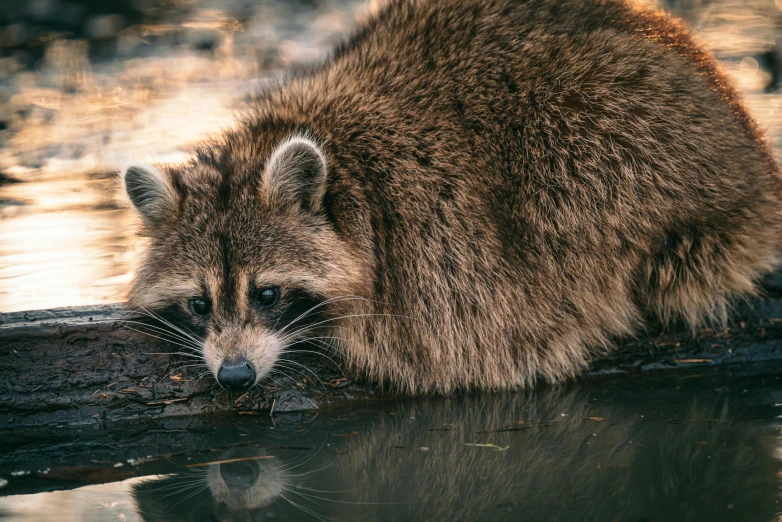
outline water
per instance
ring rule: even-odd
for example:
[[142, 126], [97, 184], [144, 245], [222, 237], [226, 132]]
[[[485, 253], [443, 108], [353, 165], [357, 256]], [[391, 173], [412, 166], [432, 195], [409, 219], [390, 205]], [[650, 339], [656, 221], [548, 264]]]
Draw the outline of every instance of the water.
[[[386, 400], [312, 414], [238, 415], [145, 422], [1, 429], [0, 435], [0, 521], [205, 520], [410, 520], [781, 521], [782, 389], [777, 376], [739, 380], [723, 369], [716, 373], [596, 385], [580, 384], [532, 393], [408, 401]], [[35, 0], [0, 3], [0, 312], [121, 301], [140, 246], [135, 237], [136, 219], [119, 192], [115, 171], [129, 160], [176, 161], [185, 157], [191, 144], [229, 125], [245, 98], [292, 65], [317, 60], [380, 3], [344, 0], [259, 1], [225, 0], [131, 0], [118, 2]], [[689, 21], [697, 36], [715, 52], [744, 93], [753, 115], [767, 128], [777, 150], [782, 150], [782, 95], [776, 90], [782, 55], [782, 1], [684, 0], [666, 5]]]
[[675, 521], [778, 521], [780, 514], [782, 453], [782, 389], [779, 376], [738, 380], [721, 373], [664, 380], [620, 381], [607, 386], [576, 385], [527, 393], [406, 401], [379, 401], [319, 415], [237, 415], [141, 423], [52, 428], [31, 434], [22, 429], [6, 431], [0, 449], [17, 449], [0, 458], [0, 476], [10, 481], [0, 492], [0, 520], [107, 520], [342, 520]]

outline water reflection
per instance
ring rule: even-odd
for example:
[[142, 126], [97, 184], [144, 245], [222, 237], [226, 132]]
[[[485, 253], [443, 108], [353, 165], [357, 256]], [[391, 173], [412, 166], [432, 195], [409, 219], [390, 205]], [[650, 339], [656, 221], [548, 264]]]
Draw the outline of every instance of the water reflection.
[[240, 452], [227, 452], [222, 462], [195, 467], [164, 478], [136, 483], [131, 492], [140, 519], [146, 522], [216, 520], [242, 520], [265, 519], [269, 513], [276, 513], [272, 505], [279, 501], [288, 504], [288, 513], [299, 511], [301, 515], [310, 515], [316, 518], [323, 517], [317, 504], [311, 501], [335, 496], [328, 491], [322, 491], [307, 487], [308, 471], [312, 473], [313, 469], [296, 472], [298, 465], [308, 467], [309, 462], [294, 460], [287, 462], [277, 456], [265, 453], [244, 455]]
[[779, 492], [778, 430], [764, 429], [764, 420], [737, 420], [758, 413], [732, 404], [732, 400], [711, 398], [675, 408], [676, 419], [670, 417], [670, 405], [632, 411], [623, 405], [602, 406], [600, 398], [565, 392], [534, 397], [510, 396], [503, 400], [464, 399], [418, 403], [400, 408], [364, 430], [330, 437], [331, 445], [309, 457], [289, 460], [280, 455], [261, 453], [208, 466], [200, 473], [190, 470], [164, 479], [138, 483], [132, 489], [142, 520], [264, 520], [270, 515], [299, 519], [346, 520], [501, 520], [549, 521], [564, 520], [698, 520], [777, 520]]
[[[780, 417], [782, 398], [777, 378], [739, 382], [717, 381], [694, 377], [667, 384], [653, 383], [619, 384], [603, 389], [580, 386], [522, 394], [492, 395], [375, 404], [371, 409], [326, 413], [308, 421], [277, 419], [276, 428], [267, 418], [208, 419], [210, 437], [228, 447], [215, 447], [182, 429], [158, 442], [162, 452], [118, 469], [127, 481], [60, 492], [0, 497], [0, 519], [27, 520], [116, 520], [121, 510], [123, 520], [157, 521], [312, 520], [380, 520], [669, 521], [778, 521], [779, 514], [782, 435]], [[38, 477], [38, 490], [56, 488], [56, 477], [76, 478], [53, 468]], [[6, 492], [30, 487], [21, 478], [0, 469], [0, 474], [10, 479]], [[51, 511], [59, 505], [81, 506], [76, 513]], [[185, 453], [171, 453], [171, 447], [189, 448]]]

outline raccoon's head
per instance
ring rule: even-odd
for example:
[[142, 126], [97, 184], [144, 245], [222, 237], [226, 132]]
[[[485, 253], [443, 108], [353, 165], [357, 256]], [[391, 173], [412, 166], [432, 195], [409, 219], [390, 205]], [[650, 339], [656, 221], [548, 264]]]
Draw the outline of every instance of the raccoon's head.
[[124, 170], [123, 183], [130, 200], [141, 215], [150, 243], [131, 290], [130, 303], [141, 310], [156, 312], [182, 325], [174, 336], [183, 343], [193, 345], [191, 337], [196, 336], [206, 364], [223, 387], [238, 390], [247, 389], [266, 376], [285, 348], [303, 337], [313, 336], [312, 328], [330, 326], [327, 316], [334, 303], [358, 293], [363, 269], [360, 255], [336, 224], [330, 200], [335, 198], [328, 188], [329, 162], [321, 146], [309, 136], [295, 135], [268, 145], [223, 146], [201, 149], [190, 164], [159, 169], [135, 164]]

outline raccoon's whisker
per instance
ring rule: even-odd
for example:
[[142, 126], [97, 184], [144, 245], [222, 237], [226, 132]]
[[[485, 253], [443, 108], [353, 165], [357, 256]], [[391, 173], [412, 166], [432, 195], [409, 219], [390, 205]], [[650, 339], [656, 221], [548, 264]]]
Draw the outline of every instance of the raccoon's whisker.
[[199, 477], [197, 478], [191, 479], [173, 484], [163, 488], [159, 488], [155, 491], [160, 491], [164, 494], [154, 495], [159, 499], [165, 499], [169, 497], [177, 495], [197, 489], [200, 493], [204, 484], [209, 485], [206, 482], [204, 477]]
[[154, 318], [163, 323], [169, 326], [186, 337], [197, 343], [201, 342], [194, 333], [190, 331], [186, 332], [161, 316], [160, 315], [145, 309], [142, 306], [142, 310], [147, 313], [150, 317]]
[[[295, 346], [299, 344], [305, 344], [311, 341], [332, 340], [347, 342], [347, 340], [343, 338], [334, 336], [320, 336], [316, 337], [310, 337], [298, 339], [293, 343], [289, 346]], [[320, 344], [331, 349], [335, 348], [330, 344], [325, 342], [321, 342]]]
[[[336, 368], [341, 370], [341, 368], [337, 362], [324, 352], [330, 351], [335, 354], [332, 345], [329, 344], [316, 338], [311, 338], [306, 344], [315, 349], [311, 351], [300, 349], [287, 350], [287, 353], [314, 353], [328, 359]], [[297, 345], [306, 343], [297, 343]]]
[[162, 500], [173, 496], [177, 496], [190, 491], [194, 488], [198, 488], [202, 486], [205, 480], [202, 476], [197, 478], [186, 480], [180, 480], [175, 484], [173, 484], [163, 487], [156, 488], [155, 493], [155, 498]]
[[188, 349], [196, 349], [200, 354], [200, 350], [192, 346], [183, 344], [175, 340], [169, 339], [171, 338], [164, 337], [147, 332], [128, 326], [125, 327], [129, 329], [145, 335], [147, 335], [180, 347]]
[[[338, 296], [326, 300], [317, 304], [301, 314], [281, 329], [278, 333], [278, 335], [285, 331], [285, 330], [304, 318], [313, 311], [318, 308], [334, 302], [355, 299], [359, 299], [368, 300], [357, 296]], [[300, 299], [295, 299], [295, 300], [287, 304], [282, 313], [275, 323], [272, 329], [276, 328], [285, 311], [286, 311]]]
[[188, 476], [183, 474], [179, 474], [175, 483], [170, 484], [162, 486], [155, 488], [155, 492], [165, 492], [173, 490], [182, 490], [184, 485], [188, 490], [190, 486], [197, 484], [202, 483], [205, 477], [199, 476]]
[[[273, 382], [277, 387], [283, 388], [282, 384], [271, 376], [273, 374], [277, 375], [281, 375], [290, 379], [293, 380], [291, 377], [284, 373], [279, 370], [271, 369], [264, 378], [267, 378]], [[255, 386], [260, 386], [260, 381], [254, 385]]]
[[164, 380], [172, 374], [185, 368], [194, 367], [207, 366], [203, 363], [197, 363], [199, 364], [194, 364], [184, 365], [174, 369], [164, 376], [163, 376], [162, 380]]
[[[296, 463], [292, 461], [291, 465], [285, 466], [282, 467], [282, 470], [287, 472], [297, 468], [306, 464], [318, 455], [322, 451], [326, 444], [329, 438], [330, 433], [328, 430], [326, 434], [325, 434], [320, 446], [312, 453], [301, 462]], [[325, 469], [332, 465], [335, 460], [332, 461], [321, 468], [314, 470], [315, 472]], [[307, 474], [309, 474], [314, 471], [310, 470], [312, 471], [299, 474], [294, 474], [293, 477], [301, 477]]]
[[[326, 323], [352, 318], [369, 317], [399, 317], [409, 319], [413, 319], [408, 316], [392, 314], [373, 313], [369, 314], [354, 314], [336, 317], [324, 320], [313, 324], [308, 326], [308, 328], [313, 328]], [[286, 336], [286, 339], [292, 336], [298, 335], [298, 330]]]
[[310, 488], [297, 484], [286, 482], [280, 482], [288, 486], [292, 489], [309, 491], [317, 493], [333, 494], [344, 493], [349, 493], [353, 492], [358, 491], [366, 488], [357, 488], [346, 490], [337, 490], [331, 491], [325, 490], [321, 490]]
[[294, 300], [286, 304], [286, 305], [282, 310], [274, 324], [272, 328], [272, 330], [276, 329], [276, 328], [279, 323], [279, 322], [284, 315], [287, 310], [299, 299], [294, 299]]
[[320, 336], [310, 337], [299, 339], [289, 345], [290, 348], [294, 348], [300, 345], [307, 345], [314, 344], [322, 348], [326, 351], [333, 354], [337, 352], [332, 343], [325, 340], [348, 342], [346, 340], [338, 337]]
[[297, 346], [301, 344], [305, 345], [308, 344], [318, 344], [332, 351], [334, 347], [325, 341], [320, 340], [323, 339], [327, 339], [327, 337], [306, 337], [301, 339], [296, 339], [288, 346], [292, 347]]
[[[303, 368], [311, 374], [320, 383], [321, 387], [325, 389], [325, 385], [315, 372], [310, 369], [305, 365], [297, 362], [285, 359], [278, 359], [278, 363], [294, 364]], [[292, 368], [287, 368], [296, 371], [307, 378], [305, 374]]]
[[[285, 336], [280, 339], [280, 342], [287, 342], [291, 340], [314, 331], [318, 334], [318, 330], [324, 334], [331, 333], [323, 330], [342, 330], [346, 328], [336, 325], [331, 325], [330, 327], [319, 329], [313, 326], [305, 326], [294, 331], [290, 332]], [[345, 341], [343, 338], [339, 340]]]
[[156, 335], [154, 334], [143, 330], [139, 330], [126, 325], [129, 324], [135, 324], [142, 328], [147, 328], [155, 330], [159, 334], [166, 337], [157, 337], [160, 339], [165, 340], [183, 346], [187, 346], [201, 351], [201, 342], [196, 343], [187, 338], [182, 337], [169, 330], [144, 323], [132, 321], [120, 320], [117, 322], [125, 323], [125, 327], [144, 334], [151, 335]]
[[[325, 464], [325, 465], [315, 469], [307, 471], [301, 473], [293, 474], [293, 476], [298, 478], [313, 474], [325, 470], [329, 468], [336, 462], [336, 458]], [[316, 453], [311, 456], [304, 461], [298, 464], [282, 468], [284, 472], [285, 471], [289, 471], [305, 464], [315, 456], [321, 451], [323, 446], [320, 447]]]
[[304, 312], [279, 331], [278, 335], [282, 334], [285, 330], [300, 320], [304, 318], [313, 311], [328, 304], [335, 302], [349, 300], [367, 300], [357, 296], [341, 296], [337, 297], [331, 298], [319, 303], [308, 310]]
[[307, 375], [296, 369], [290, 367], [283, 364], [277, 364], [278, 371], [282, 374], [294, 381], [293, 382], [297, 384], [300, 383], [296, 379], [289, 375], [285, 374], [284, 370], [293, 371], [297, 373], [302, 376], [305, 380], [308, 378]]
[[173, 489], [162, 490], [159, 494], [155, 494], [155, 498], [160, 501], [165, 500], [173, 496], [178, 496], [182, 494], [190, 491], [195, 488], [201, 488], [203, 484], [203, 479], [201, 484], [196, 483], [190, 484], [177, 484], [177, 488]]
[[314, 495], [307, 494], [296, 491], [293, 489], [288, 489], [288, 492], [293, 493], [306, 498], [318, 499], [323, 501], [337, 503], [341, 504], [358, 505], [389, 505], [398, 504], [400, 503], [377, 502], [360, 502], [331, 499]]
[[[402, 505], [412, 503], [410, 502], [362, 502], [332, 499], [327, 498], [298, 491], [295, 490], [298, 488], [289, 488], [287, 491], [309, 499], [316, 499], [328, 502], [351, 505]], [[346, 492], [357, 491], [363, 488], [356, 488], [358, 489], [344, 491]], [[332, 493], [327, 491], [324, 493]]]
[[[292, 339], [296, 339], [298, 337], [305, 334], [314, 333], [318, 333], [314, 327], [310, 326], [305, 326], [295, 331], [291, 332], [280, 340], [280, 342], [288, 342]], [[331, 325], [327, 327], [327, 331], [319, 330], [325, 333], [329, 333], [333, 330], [344, 330], [348, 328], [337, 325]], [[347, 342], [346, 340], [341, 338], [336, 338], [342, 341]], [[295, 340], [294, 343], [301, 342], [297, 340]]]
[[[185, 343], [189, 344], [193, 343], [193, 340], [187, 337], [182, 336], [170, 331], [170, 329], [163, 328], [138, 321], [122, 320], [118, 320], [117, 322], [129, 324], [134, 324], [145, 328], [149, 328], [167, 335], [169, 335], [180, 340]], [[200, 340], [195, 346], [199, 346], [201, 344]]]
[[338, 301], [343, 300], [353, 299], [352, 297], [346, 296], [341, 296], [328, 299], [319, 303], [307, 310], [301, 314], [278, 332], [278, 335], [283, 333], [287, 329], [298, 321], [304, 318], [313, 311], [328, 304]]
[[[208, 482], [205, 481], [205, 484], [201, 487], [193, 490], [191, 494], [186, 496], [182, 498], [177, 502], [171, 505], [172, 508], [180, 504], [185, 501], [198, 495], [203, 491], [208, 490], [209, 486]], [[203, 499], [200, 501], [203, 502]]]
[[212, 374], [211, 370], [209, 370], [198, 375], [194, 381], [192, 382], [197, 383], [204, 377]]
[[158, 338], [181, 344], [184, 342], [190, 345], [192, 341], [181, 337], [170, 331], [162, 328], [156, 328], [153, 326], [138, 322], [120, 320], [117, 322], [123, 323], [126, 328], [132, 329], [135, 331], [149, 335], [156, 335], [151, 332], [144, 330], [140, 330], [126, 325], [131, 324], [135, 324], [141, 328], [155, 331], [158, 334], [166, 336]]
[[286, 343], [291, 341], [298, 342], [294, 340], [296, 340], [299, 336], [313, 332], [314, 328], [310, 327], [303, 327], [298, 329], [279, 339], [280, 343]]
[[344, 376], [344, 372], [340, 365], [330, 357], [323, 353], [312, 350], [304, 350], [299, 349], [287, 351], [287, 353], [306, 353], [315, 354], [324, 357], [337, 367]]
[[[297, 495], [296, 497], [291, 496], [283, 497], [288, 503], [292, 503], [294, 498], [297, 500], [295, 501], [309, 506], [309, 509], [321, 511], [320, 510], [324, 511], [329, 507], [325, 504], [315, 499], [310, 498], [306, 495]], [[283, 485], [283, 490], [286, 494], [290, 493], [289, 489], [287, 485]], [[305, 509], [301, 506], [295, 506], [301, 509]], [[329, 520], [325, 518], [321, 518], [321, 520]]]
[[[295, 319], [278, 332], [278, 335], [282, 334], [288, 328], [292, 326], [300, 320], [304, 318], [311, 312], [327, 304], [340, 301], [353, 300], [361, 300], [365, 301], [376, 302], [368, 299], [357, 296], [341, 296], [339, 297], [331, 298], [314, 306]], [[282, 338], [280, 342], [285, 342], [319, 325], [330, 321], [325, 321], [310, 325], [306, 325], [290, 333]]]
[[192, 332], [185, 332], [172, 323], [166, 320], [161, 317], [157, 319], [164, 323], [163, 324], [167, 326], [171, 329], [173, 329], [180, 333], [186, 339], [191, 343], [196, 346], [201, 347], [203, 344], [203, 340], [192, 334]]
[[321, 521], [326, 522], [326, 519], [319, 515], [314, 511], [301, 505], [287, 497], [284, 493], [280, 493], [280, 497], [285, 500], [294, 507], [312, 516]]
[[[289, 380], [294, 384], [292, 385], [297, 385], [298, 381], [292, 376], [288, 374], [284, 371], [281, 369], [277, 369], [275, 373], [275, 375], [281, 376], [285, 379]], [[274, 383], [278, 386], [283, 386], [280, 384]]]
[[176, 493], [190, 489], [196, 485], [202, 484], [204, 480], [204, 476], [192, 476], [192, 477], [179, 474], [175, 483], [155, 488], [155, 492], [169, 492], [173, 490]]

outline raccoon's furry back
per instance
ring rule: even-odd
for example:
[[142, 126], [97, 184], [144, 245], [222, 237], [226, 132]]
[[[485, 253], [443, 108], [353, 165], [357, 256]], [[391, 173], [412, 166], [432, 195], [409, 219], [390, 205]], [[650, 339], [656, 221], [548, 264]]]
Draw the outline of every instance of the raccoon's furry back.
[[410, 392], [525, 386], [540, 377], [556, 382], [585, 368], [591, 350], [608, 347], [614, 337], [632, 334], [648, 315], [696, 324], [708, 319], [723, 319], [732, 298], [755, 291], [755, 280], [777, 262], [780, 213], [778, 169], [766, 141], [711, 55], [693, 42], [683, 25], [665, 14], [620, 0], [395, 0], [319, 67], [299, 74], [254, 100], [252, 114], [209, 153], [218, 169], [237, 177], [257, 176], [259, 161], [290, 136], [302, 132], [318, 140], [328, 161], [328, 178], [322, 212], [353, 258], [334, 261], [361, 265], [353, 292], [363, 298], [338, 325], [339, 349], [353, 370]]

